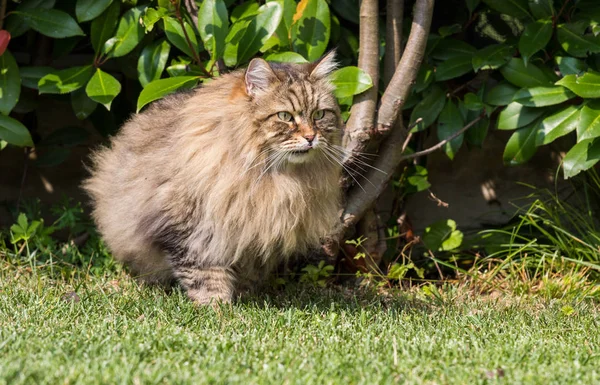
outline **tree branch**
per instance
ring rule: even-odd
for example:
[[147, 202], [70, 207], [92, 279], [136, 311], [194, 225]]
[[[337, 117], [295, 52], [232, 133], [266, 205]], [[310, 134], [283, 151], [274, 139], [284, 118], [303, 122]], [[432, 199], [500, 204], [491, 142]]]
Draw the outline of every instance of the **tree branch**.
[[187, 44], [193, 56], [194, 60], [200, 69], [207, 77], [212, 78], [212, 74], [205, 69], [202, 65], [201, 60], [192, 43], [185, 27], [185, 23], [181, 14], [180, 7], [182, 5], [175, 0], [171, 0], [171, 2], [175, 8], [175, 15], [181, 27]]
[[398, 118], [401, 110], [415, 81], [420, 65], [424, 56], [428, 36], [430, 28], [434, 5], [434, 0], [417, 0], [414, 10], [414, 15], [409, 38], [405, 49], [399, 64], [393, 76], [382, 97], [377, 120], [377, 131], [382, 134], [389, 132]]
[[404, 161], [427, 155], [443, 147], [447, 143], [458, 137], [481, 120], [485, 116], [485, 112], [483, 112], [475, 119], [453, 134], [447, 138], [441, 141], [435, 145], [427, 149], [411, 154], [405, 155], [400, 158], [400, 161]]
[[404, 0], [387, 0], [386, 21], [386, 47], [384, 61], [384, 84], [388, 85], [392, 78], [401, 57], [402, 31], [404, 7]]
[[360, 6], [359, 46], [360, 46], [358, 62], [358, 67], [365, 71], [371, 78], [373, 82], [373, 87], [366, 91], [355, 97], [353, 105], [351, 109], [350, 119], [347, 123], [343, 142], [348, 150], [355, 151], [361, 151], [368, 141], [374, 128], [378, 93], [379, 67], [378, 1], [379, 0], [362, 0]]
[[[414, 16], [409, 39], [401, 60], [392, 78], [383, 95], [378, 115], [378, 130], [382, 132], [390, 131], [391, 127], [396, 123], [395, 127], [390, 136], [381, 146], [375, 167], [384, 172], [372, 170], [366, 174], [371, 183], [364, 185], [364, 191], [355, 188], [350, 191], [342, 218], [344, 232], [347, 233], [373, 204], [386, 187], [401, 161], [403, 156], [400, 150], [405, 142], [407, 133], [399, 116], [405, 101], [416, 78], [424, 54], [431, 23], [434, 5], [434, 0], [417, 0], [414, 10]], [[346, 234], [339, 234], [339, 239]]]

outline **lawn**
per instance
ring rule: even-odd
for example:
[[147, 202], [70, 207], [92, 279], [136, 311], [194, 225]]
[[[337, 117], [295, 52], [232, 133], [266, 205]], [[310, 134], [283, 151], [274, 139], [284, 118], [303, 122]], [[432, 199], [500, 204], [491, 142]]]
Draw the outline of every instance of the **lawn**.
[[600, 309], [598, 302], [495, 295], [477, 296], [467, 288], [449, 285], [440, 290], [422, 289], [383, 295], [343, 288], [322, 289], [307, 285], [297, 285], [217, 309], [194, 307], [177, 288], [170, 293], [158, 288], [140, 286], [123, 273], [54, 280], [43, 274], [5, 264], [0, 270], [0, 384], [118, 383], [151, 384], [155, 383], [178, 384], [226, 383], [237, 384], [377, 384], [381, 383], [450, 384], [502, 383], [511, 384], [600, 384]]

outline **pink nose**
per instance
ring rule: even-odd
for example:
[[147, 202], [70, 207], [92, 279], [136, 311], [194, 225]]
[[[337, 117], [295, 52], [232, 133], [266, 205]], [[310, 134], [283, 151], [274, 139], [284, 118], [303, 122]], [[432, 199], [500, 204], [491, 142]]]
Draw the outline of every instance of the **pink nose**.
[[316, 136], [312, 134], [310, 135], [305, 135], [304, 138], [308, 141], [309, 145], [312, 144], [313, 141], [315, 137]]

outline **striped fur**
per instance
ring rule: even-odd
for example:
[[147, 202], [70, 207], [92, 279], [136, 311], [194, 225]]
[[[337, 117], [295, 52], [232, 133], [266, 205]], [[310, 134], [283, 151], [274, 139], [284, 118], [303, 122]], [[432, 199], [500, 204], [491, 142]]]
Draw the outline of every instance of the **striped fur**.
[[[332, 148], [340, 143], [340, 113], [327, 76], [334, 65], [331, 54], [316, 65], [270, 64], [255, 58], [248, 74], [243, 70], [222, 76], [191, 92], [171, 95], [129, 120], [112, 140], [110, 147], [102, 148], [94, 154], [90, 177], [83, 185], [93, 200], [93, 216], [100, 232], [116, 258], [129, 265], [134, 273], [150, 282], [164, 282], [176, 279], [186, 290], [191, 299], [202, 305], [214, 299], [229, 301], [243, 289], [257, 287], [274, 267], [294, 254], [302, 254], [320, 246], [320, 241], [338, 222], [340, 192], [338, 186], [340, 167]], [[290, 112], [294, 117], [291, 122], [282, 121], [278, 112]], [[316, 135], [313, 148], [305, 151], [310, 135]], [[312, 118], [317, 110], [324, 110], [322, 118], [317, 120]]]

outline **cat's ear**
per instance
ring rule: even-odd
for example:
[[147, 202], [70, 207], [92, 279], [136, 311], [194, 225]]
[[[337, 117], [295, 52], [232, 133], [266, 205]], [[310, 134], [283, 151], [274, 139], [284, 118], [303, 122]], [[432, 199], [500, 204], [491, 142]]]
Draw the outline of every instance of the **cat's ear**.
[[313, 64], [313, 68], [311, 72], [310, 77], [314, 79], [322, 79], [328, 76], [337, 68], [338, 64], [335, 59], [336, 53], [335, 49], [330, 51], [330, 52]]
[[247, 94], [251, 96], [255, 95], [259, 92], [266, 90], [273, 82], [277, 81], [277, 77], [269, 65], [265, 60], [258, 58], [254, 58], [248, 65], [245, 75], [245, 85]]

